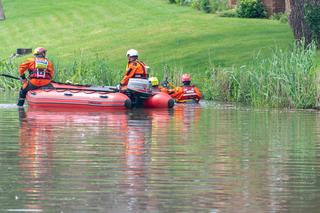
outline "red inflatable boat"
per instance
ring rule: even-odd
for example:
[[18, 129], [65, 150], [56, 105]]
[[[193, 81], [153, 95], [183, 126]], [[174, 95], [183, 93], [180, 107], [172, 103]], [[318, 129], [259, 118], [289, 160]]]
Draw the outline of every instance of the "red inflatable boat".
[[[137, 90], [129, 95], [126, 93], [118, 92], [117, 87], [103, 86], [95, 86], [77, 85], [58, 83], [52, 83], [54, 88], [45, 88], [29, 91], [26, 98], [27, 102], [30, 107], [42, 107], [69, 108], [101, 110], [110, 109], [123, 109], [135, 107], [158, 108], [172, 108], [174, 105], [174, 100], [168, 95], [164, 93], [154, 93], [150, 91], [146, 93]], [[139, 100], [140, 105], [138, 105], [132, 100]]]

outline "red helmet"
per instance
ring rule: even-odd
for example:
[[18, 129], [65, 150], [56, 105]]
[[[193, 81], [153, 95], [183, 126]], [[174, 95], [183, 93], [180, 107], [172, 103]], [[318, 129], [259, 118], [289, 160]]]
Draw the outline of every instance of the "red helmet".
[[38, 47], [34, 49], [33, 52], [34, 55], [45, 55], [47, 50], [45, 48], [41, 47]]
[[182, 83], [185, 82], [189, 81], [190, 82], [191, 81], [191, 77], [190, 74], [183, 74], [181, 78]]

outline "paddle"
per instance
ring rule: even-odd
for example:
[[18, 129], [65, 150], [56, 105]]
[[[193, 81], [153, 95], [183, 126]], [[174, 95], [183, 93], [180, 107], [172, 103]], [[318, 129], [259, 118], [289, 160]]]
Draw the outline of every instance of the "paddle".
[[19, 80], [20, 80], [20, 78], [6, 74], [0, 74], [0, 76], [2, 76], [14, 79]]
[[[83, 86], [88, 88], [69, 88], [65, 87], [55, 88], [49, 88], [52, 89], [59, 89], [79, 90], [89, 91], [106, 92], [119, 92], [119, 91], [116, 87], [106, 86], [108, 87], [101, 86], [83, 85], [78, 84], [64, 83], [60, 82], [52, 81], [54, 83], [66, 85], [77, 86]], [[2, 76], [13, 79], [18, 80], [20, 80], [20, 78], [7, 74], [0, 74], [0, 76]]]

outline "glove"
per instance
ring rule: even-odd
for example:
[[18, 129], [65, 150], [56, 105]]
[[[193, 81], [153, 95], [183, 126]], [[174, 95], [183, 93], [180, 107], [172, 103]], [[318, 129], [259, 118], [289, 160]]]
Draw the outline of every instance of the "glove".
[[161, 85], [166, 88], [168, 88], [168, 82], [167, 81], [163, 81], [162, 83], [161, 81]]

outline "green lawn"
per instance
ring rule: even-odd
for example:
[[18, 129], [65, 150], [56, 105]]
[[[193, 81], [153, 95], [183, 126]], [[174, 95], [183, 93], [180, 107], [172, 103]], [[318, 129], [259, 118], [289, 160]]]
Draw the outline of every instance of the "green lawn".
[[58, 58], [63, 64], [73, 61], [75, 55], [81, 54], [89, 59], [98, 55], [109, 61], [110, 67], [122, 72], [126, 63], [125, 53], [127, 49], [134, 48], [139, 50], [141, 59], [151, 66], [154, 72], [162, 68], [166, 65], [187, 71], [196, 72], [206, 70], [209, 64], [225, 67], [246, 64], [259, 52], [267, 57], [275, 46], [286, 48], [292, 44], [293, 38], [289, 25], [276, 21], [268, 20], [225, 18], [221, 18], [211, 14], [206, 14], [187, 7], [180, 7], [168, 4], [165, 0], [69, 0], [62, 1], [52, 0], [43, 1], [35, 0], [3, 0], [5, 12], [7, 20], [0, 22], [0, 58], [8, 57], [16, 48], [44, 46], [48, 49], [48, 56]]

